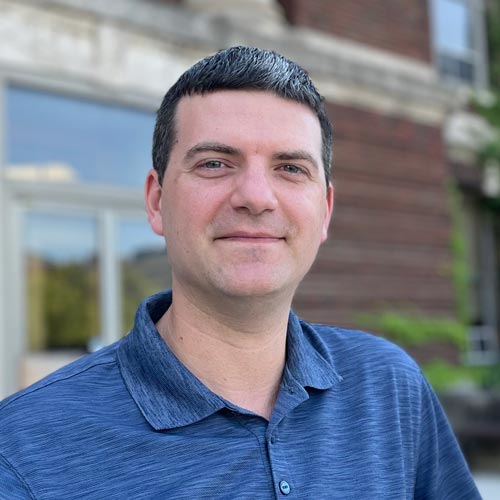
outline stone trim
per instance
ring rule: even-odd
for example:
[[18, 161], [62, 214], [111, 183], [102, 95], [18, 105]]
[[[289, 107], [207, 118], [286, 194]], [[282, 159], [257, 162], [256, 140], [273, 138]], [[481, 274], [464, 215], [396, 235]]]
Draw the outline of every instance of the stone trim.
[[11, 66], [30, 72], [84, 80], [113, 92], [135, 93], [159, 99], [182, 71], [205, 54], [229, 45], [244, 44], [273, 48], [302, 64], [310, 73], [327, 99], [333, 101], [406, 117], [422, 123], [441, 124], [450, 109], [461, 105], [457, 92], [442, 85], [434, 69], [424, 63], [310, 30], [286, 26], [278, 16], [270, 16], [267, 23], [244, 23], [236, 17], [212, 11], [206, 12], [144, 0], [122, 0], [111, 2], [96, 0], [0, 0], [1, 19], [0, 36], [9, 42], [0, 46], [0, 68]]

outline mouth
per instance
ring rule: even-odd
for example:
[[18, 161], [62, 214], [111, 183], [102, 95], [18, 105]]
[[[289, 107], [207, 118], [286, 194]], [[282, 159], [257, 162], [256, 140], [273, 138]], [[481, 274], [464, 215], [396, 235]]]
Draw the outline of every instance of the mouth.
[[226, 235], [220, 236], [215, 238], [215, 240], [230, 241], [248, 243], [258, 243], [262, 244], [267, 243], [274, 243], [286, 240], [284, 237], [278, 236], [272, 234], [260, 232], [253, 233], [251, 232], [234, 232]]

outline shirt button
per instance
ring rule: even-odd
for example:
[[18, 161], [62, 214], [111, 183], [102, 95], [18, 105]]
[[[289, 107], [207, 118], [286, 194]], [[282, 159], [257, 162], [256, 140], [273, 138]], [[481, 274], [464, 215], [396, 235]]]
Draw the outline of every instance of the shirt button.
[[289, 494], [291, 490], [290, 486], [288, 482], [284, 480], [283, 480], [279, 482], [279, 487], [282, 494], [287, 495]]

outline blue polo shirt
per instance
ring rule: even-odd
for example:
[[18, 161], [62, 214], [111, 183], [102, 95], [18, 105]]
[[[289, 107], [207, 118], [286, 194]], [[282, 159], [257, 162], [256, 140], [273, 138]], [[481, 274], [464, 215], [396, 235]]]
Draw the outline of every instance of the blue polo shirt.
[[481, 499], [438, 401], [415, 363], [403, 351], [386, 341], [366, 333], [304, 323], [291, 312], [288, 327], [286, 366], [275, 407], [269, 422], [211, 392], [178, 361], [158, 334], [155, 324], [171, 303], [171, 292], [165, 292], [148, 299], [139, 306], [133, 331], [121, 341], [72, 363], [25, 390], [6, 399], [0, 406], [0, 499], [68, 500], [73, 499], [223, 499], [402, 500], [406, 499], [465, 500]]

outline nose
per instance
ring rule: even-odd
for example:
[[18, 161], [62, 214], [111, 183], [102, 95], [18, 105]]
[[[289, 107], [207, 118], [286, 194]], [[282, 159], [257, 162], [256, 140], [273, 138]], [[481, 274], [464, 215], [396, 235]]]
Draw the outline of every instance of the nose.
[[231, 197], [231, 203], [234, 209], [239, 210], [246, 210], [252, 215], [258, 215], [266, 211], [271, 211], [276, 209], [278, 203], [275, 194], [275, 188], [273, 181], [272, 173], [263, 165], [248, 165], [242, 169], [235, 178], [235, 185]]

